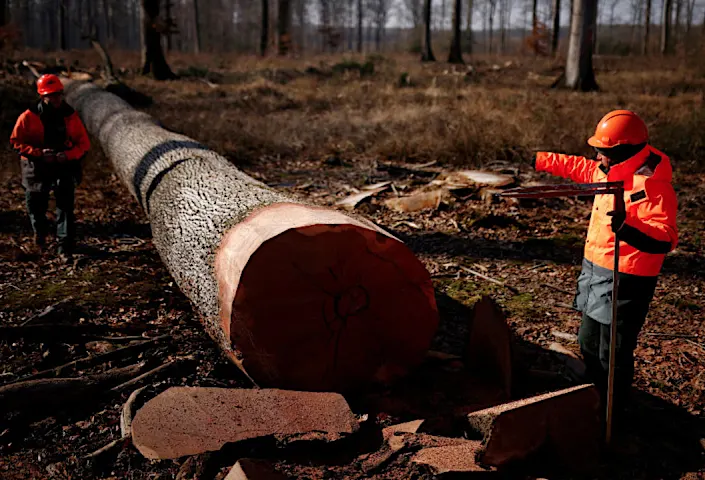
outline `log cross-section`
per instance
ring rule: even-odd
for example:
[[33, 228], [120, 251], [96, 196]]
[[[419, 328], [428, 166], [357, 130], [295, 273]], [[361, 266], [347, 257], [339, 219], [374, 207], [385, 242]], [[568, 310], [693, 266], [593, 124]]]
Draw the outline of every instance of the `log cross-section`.
[[164, 264], [196, 309], [209, 334], [233, 361], [259, 385], [304, 390], [349, 390], [377, 381], [385, 382], [402, 375], [421, 361], [437, 328], [438, 316], [430, 275], [405, 244], [367, 220], [330, 209], [307, 204], [276, 191], [238, 170], [226, 159], [191, 138], [165, 130], [154, 119], [97, 86], [67, 80], [67, 100], [79, 112], [89, 132], [96, 137], [118, 175], [144, 209], [152, 228], [153, 240]]

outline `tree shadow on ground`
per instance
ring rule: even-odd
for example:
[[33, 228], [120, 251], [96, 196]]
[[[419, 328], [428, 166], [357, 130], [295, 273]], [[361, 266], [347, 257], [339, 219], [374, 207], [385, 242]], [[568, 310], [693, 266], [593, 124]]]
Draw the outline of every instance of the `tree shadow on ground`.
[[[552, 478], [680, 478], [685, 474], [705, 469], [705, 455], [699, 441], [705, 434], [703, 420], [690, 414], [686, 410], [644, 391], [634, 391], [632, 405], [614, 430], [614, 449], [604, 449], [599, 459], [590, 470], [576, 471], [574, 466], [561, 464], [561, 460], [549, 446], [528, 459], [511, 467], [512, 478], [522, 478], [528, 474]], [[469, 432], [464, 414], [504, 402], [500, 384], [490, 378], [479, 378], [465, 369], [461, 359], [429, 359], [414, 373], [390, 389], [366, 394], [363, 399], [350, 399], [351, 405], [369, 413], [370, 417], [378, 411], [393, 414], [403, 421], [426, 419], [422, 431], [439, 435], [462, 436]], [[589, 382], [574, 380], [569, 376], [564, 362], [559, 355], [540, 346], [515, 337], [512, 341], [513, 361], [513, 382], [511, 399], [520, 399]], [[431, 348], [462, 357], [467, 344], [472, 312], [469, 307], [443, 294], [438, 294], [437, 299], [442, 320]]]

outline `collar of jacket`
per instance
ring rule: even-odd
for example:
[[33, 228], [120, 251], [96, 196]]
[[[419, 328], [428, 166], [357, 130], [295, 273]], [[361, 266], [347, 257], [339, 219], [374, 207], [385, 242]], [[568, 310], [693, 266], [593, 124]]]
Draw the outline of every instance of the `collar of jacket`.
[[645, 162], [650, 152], [649, 146], [647, 145], [635, 155], [627, 160], [618, 164], [612, 166], [607, 169], [600, 165], [600, 169], [607, 177], [607, 181], [623, 181], [632, 177], [635, 173]]

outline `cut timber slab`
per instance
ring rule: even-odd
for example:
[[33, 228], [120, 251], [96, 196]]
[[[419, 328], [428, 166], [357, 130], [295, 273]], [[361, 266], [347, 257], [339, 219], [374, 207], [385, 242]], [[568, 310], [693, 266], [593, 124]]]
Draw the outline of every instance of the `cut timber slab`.
[[469, 414], [467, 418], [472, 429], [482, 434], [484, 438], [482, 452], [479, 459], [483, 464], [500, 467], [525, 458], [546, 445], [555, 454], [557, 459], [567, 466], [578, 467], [594, 460], [598, 455], [600, 428], [599, 410], [599, 394], [591, 383], [501, 405]]
[[433, 475], [442, 477], [461, 474], [473, 478], [493, 478], [497, 475], [495, 470], [484, 467], [478, 464], [476, 460], [477, 453], [481, 450], [481, 442], [477, 441], [469, 441], [460, 445], [426, 448], [421, 450], [412, 457], [412, 462], [418, 464], [426, 466]]
[[501, 308], [490, 297], [484, 296], [474, 306], [472, 310], [471, 323], [469, 327], [469, 340], [466, 352], [466, 364], [469, 369], [484, 378], [500, 386], [508, 397], [511, 395], [512, 373], [512, 335]]
[[270, 389], [240, 389], [172, 387], [148, 402], [137, 412], [132, 425], [133, 442], [136, 448], [148, 459], [169, 459], [219, 450], [226, 444], [254, 438], [271, 437], [281, 440], [308, 434], [307, 438], [312, 440], [335, 441], [358, 430], [358, 422], [343, 397], [334, 393], [299, 392]]
[[375, 452], [364, 457], [361, 466], [362, 470], [368, 473], [381, 468], [403, 452], [416, 451], [428, 448], [462, 445], [472, 442], [462, 438], [443, 437], [425, 434], [421, 434], [406, 432], [402, 430], [394, 431], [384, 429], [383, 433], [385, 441], [379, 451]]
[[270, 463], [262, 460], [254, 459], [241, 459], [234, 465], [224, 480], [286, 480], [290, 478], [276, 471]]

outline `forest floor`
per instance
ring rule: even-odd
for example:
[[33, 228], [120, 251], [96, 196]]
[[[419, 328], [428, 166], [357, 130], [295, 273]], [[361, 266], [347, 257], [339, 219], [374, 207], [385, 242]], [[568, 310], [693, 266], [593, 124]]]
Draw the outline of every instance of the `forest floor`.
[[[623, 58], [597, 58], [596, 64], [601, 93], [573, 93], [548, 88], [560, 71], [551, 60], [528, 58], [477, 58], [469, 66], [423, 65], [407, 56], [333, 56], [286, 60], [217, 56], [171, 58], [172, 66], [183, 75], [179, 81], [159, 82], [136, 76], [136, 56], [115, 54], [113, 59], [125, 82], [155, 100], [146, 110], [168, 128], [201, 141], [253, 177], [293, 195], [328, 207], [366, 184], [391, 180], [399, 195], [427, 186], [439, 172], [481, 167], [511, 173], [522, 183], [549, 179], [529, 170], [530, 155], [540, 149], [589, 155], [585, 141], [604, 112], [620, 107], [635, 109], [647, 119], [655, 146], [671, 156], [679, 205], [680, 243], [667, 258], [636, 353], [636, 394], [627, 429], [630, 447], [618, 455], [605, 455], [588, 478], [705, 478], [705, 114], [703, 108], [705, 76], [701, 66], [671, 59], [669, 64]], [[196, 362], [149, 386], [148, 397], [170, 385], [248, 386], [246, 379], [220, 356], [160, 260], [145, 215], [122, 185], [95, 140], [76, 197], [78, 244], [74, 266], [57, 262], [53, 245], [43, 257], [33, 253], [17, 158], [6, 145], [0, 151], [0, 327], [17, 326], [55, 303], [41, 321], [109, 327], [147, 336], [169, 335], [139, 357], [153, 366], [178, 356], [195, 355]], [[571, 304], [591, 206], [588, 199], [563, 199], [522, 204], [489, 201], [474, 187], [445, 196], [438, 208], [399, 214], [383, 204], [396, 193], [389, 189], [361, 203], [356, 210], [398, 236], [422, 259], [434, 279], [442, 315], [453, 315], [488, 294], [503, 307], [517, 342], [523, 369], [557, 372], [555, 381], [519, 379], [518, 397], [570, 384], [546, 346], [558, 340], [577, 352], [577, 344], [556, 338], [552, 332], [577, 333], [580, 315], [560, 304]], [[129, 445], [106, 462], [89, 462], [83, 456], [119, 437], [119, 415], [129, 392], [98, 397], [69, 411], [4, 417], [0, 432], [0, 477], [8, 479], [49, 478], [172, 479], [184, 461], [150, 462]], [[78, 358], [124, 346], [108, 339], [25, 338], [0, 338], [0, 383], [9, 383]], [[35, 99], [30, 82], [0, 70], [0, 137], [7, 139], [17, 116]], [[330, 464], [279, 458], [270, 453], [278, 469], [298, 478], [370, 478], [353, 458]], [[372, 478], [426, 478], [402, 456]], [[433, 347], [454, 354], [463, 350], [464, 333], [445, 330]], [[67, 63], [77, 60], [80, 68], [94, 70], [99, 62], [90, 52], [66, 53]], [[512, 286], [514, 291], [466, 274], [460, 266], [473, 268]], [[389, 168], [389, 164], [422, 164], [434, 161], [430, 174]], [[442, 392], [442, 384], [417, 384], [416, 396]], [[133, 363], [132, 359], [79, 371], [84, 374]], [[54, 58], [37, 52], [15, 53], [15, 60]], [[525, 471], [527, 477], [547, 474], [552, 468], [535, 465]], [[580, 478], [581, 474], [557, 470], [549, 478]], [[381, 424], [414, 418], [379, 414]]]

